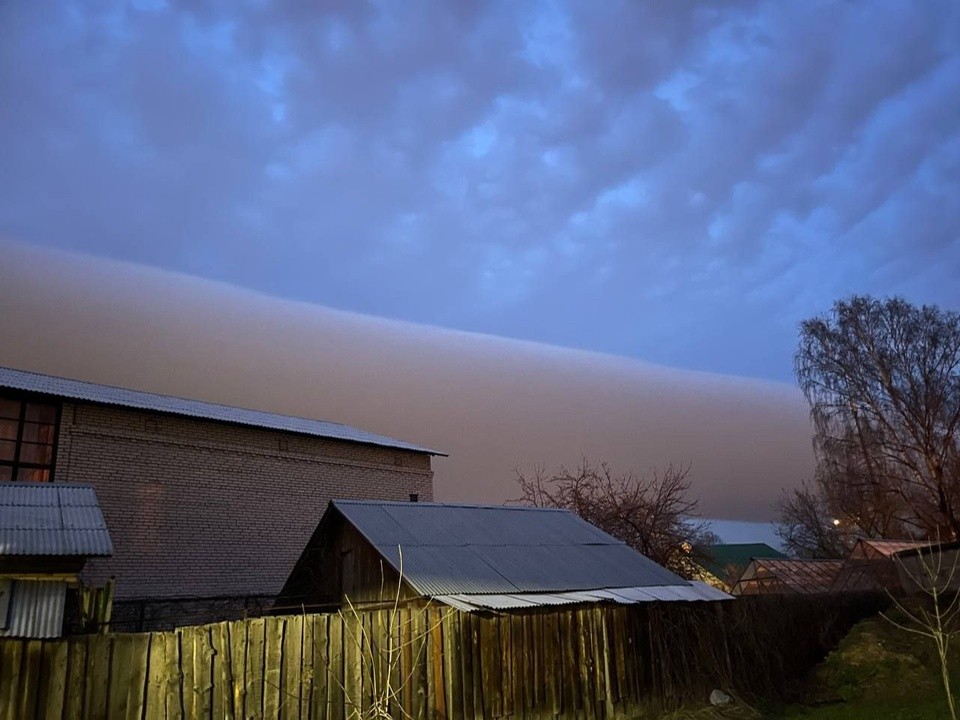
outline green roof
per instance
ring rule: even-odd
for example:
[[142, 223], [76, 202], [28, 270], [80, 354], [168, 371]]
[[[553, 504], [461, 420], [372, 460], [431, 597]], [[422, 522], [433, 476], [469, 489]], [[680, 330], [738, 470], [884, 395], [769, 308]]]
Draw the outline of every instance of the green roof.
[[762, 558], [766, 559], [777, 558], [786, 558], [786, 555], [764, 543], [741, 543], [737, 544], [721, 544], [704, 546], [700, 549], [704, 557], [701, 565], [716, 577], [722, 580], [729, 575], [728, 568], [735, 567], [739, 573], [748, 565], [753, 558]]

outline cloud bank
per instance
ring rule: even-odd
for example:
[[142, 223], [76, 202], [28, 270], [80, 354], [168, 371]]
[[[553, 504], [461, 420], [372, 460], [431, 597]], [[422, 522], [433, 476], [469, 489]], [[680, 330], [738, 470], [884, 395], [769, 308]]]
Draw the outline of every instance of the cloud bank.
[[514, 468], [577, 463], [581, 455], [640, 472], [672, 462], [689, 462], [705, 515], [744, 520], [769, 520], [771, 502], [813, 470], [807, 408], [794, 388], [782, 384], [676, 370], [628, 359], [375, 318], [265, 296], [224, 284], [138, 266], [3, 242], [0, 270], [0, 365], [257, 409], [341, 422], [444, 450], [451, 456], [435, 460], [437, 499], [498, 502], [515, 497]]

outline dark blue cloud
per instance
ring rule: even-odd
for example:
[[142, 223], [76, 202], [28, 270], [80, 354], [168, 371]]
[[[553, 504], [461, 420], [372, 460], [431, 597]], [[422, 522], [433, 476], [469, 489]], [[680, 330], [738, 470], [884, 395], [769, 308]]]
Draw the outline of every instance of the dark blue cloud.
[[325, 3], [322, 11], [296, 3], [166, 3], [158, 1], [129, 4], [3, 4], [0, 14], [0, 232], [22, 239], [191, 272], [289, 297], [370, 313], [618, 353], [686, 367], [788, 379], [796, 322], [849, 292], [902, 293], [913, 299], [960, 307], [960, 12], [953, 2], [509, 3]]

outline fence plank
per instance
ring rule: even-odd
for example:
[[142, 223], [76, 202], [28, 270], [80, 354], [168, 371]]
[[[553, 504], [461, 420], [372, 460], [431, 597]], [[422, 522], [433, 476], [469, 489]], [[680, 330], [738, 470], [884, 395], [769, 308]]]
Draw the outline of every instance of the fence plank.
[[362, 657], [361, 653], [362, 645], [361, 629], [358, 617], [352, 612], [343, 616], [343, 660], [344, 666], [343, 677], [345, 710], [348, 718], [355, 713], [360, 713], [362, 706], [362, 682], [361, 669]]
[[344, 625], [343, 618], [338, 615], [334, 615], [329, 618], [328, 633], [328, 659], [327, 678], [328, 706], [327, 720], [345, 720], [347, 703], [344, 690]]
[[179, 631], [164, 633], [165, 646], [166, 678], [165, 706], [167, 720], [179, 720], [185, 716], [185, 681], [181, 653], [182, 637]]
[[329, 711], [328, 702], [328, 664], [329, 660], [328, 637], [329, 615], [316, 615], [313, 624], [313, 639], [311, 645], [313, 676], [310, 699], [310, 720], [326, 720]]
[[508, 716], [513, 714], [513, 696], [514, 690], [512, 644], [511, 622], [509, 616], [505, 615], [498, 618], [497, 622], [499, 633], [498, 640], [500, 651], [502, 706], [503, 715]]
[[212, 658], [213, 667], [212, 672], [213, 685], [212, 708], [212, 717], [216, 720], [235, 720], [233, 694], [234, 690], [232, 660], [232, 652], [227, 622], [220, 622], [211, 626]]
[[39, 687], [42, 649], [42, 643], [37, 640], [29, 640], [22, 645], [22, 659], [18, 684], [18, 718], [33, 718], [37, 712], [37, 700]]
[[301, 697], [300, 720], [310, 720], [312, 713], [312, 706], [313, 688], [315, 680], [314, 657], [313, 647], [314, 645], [315, 627], [318, 616], [311, 614], [301, 615], [303, 624], [301, 655]]
[[279, 717], [283, 720], [299, 720], [300, 716], [302, 685], [303, 629], [303, 615], [290, 615], [286, 619], [281, 653], [282, 657], [280, 681], [281, 694], [280, 698]]
[[86, 687], [86, 658], [89, 637], [71, 638], [68, 642], [68, 662], [66, 688], [64, 704], [64, 717], [73, 718], [81, 718], [83, 714], [84, 698]]
[[144, 720], [166, 720], [166, 699], [168, 682], [166, 660], [166, 638], [164, 633], [150, 633], [150, 638], [147, 679], [145, 698]]
[[87, 651], [86, 683], [84, 705], [84, 717], [90, 720], [108, 719], [108, 709], [107, 705], [110, 683], [110, 666], [112, 637], [108, 635], [91, 635], [88, 640]]
[[516, 720], [523, 720], [526, 716], [526, 705], [524, 695], [524, 687], [526, 683], [526, 673], [525, 669], [526, 659], [524, 654], [525, 640], [521, 615], [510, 615], [504, 619], [510, 623], [510, 633], [511, 643], [509, 649], [511, 659], [512, 695], [512, 702], [513, 714]]
[[602, 637], [601, 655], [603, 660], [606, 718], [614, 717], [613, 694], [611, 686], [611, 673], [610, 662], [611, 658], [610, 647], [609, 630], [607, 622], [607, 613], [600, 613]]
[[247, 632], [248, 636], [245, 672], [245, 718], [264, 718], [263, 699], [265, 676], [265, 635], [266, 621], [262, 618], [258, 618], [248, 621]]
[[371, 644], [373, 629], [372, 624], [376, 611], [360, 613], [358, 620], [360, 668], [360, 699], [361, 717], [371, 717], [371, 710], [374, 700], [374, 683], [373, 674], [377, 661], [375, 650]]
[[285, 628], [285, 618], [279, 617], [267, 617], [265, 622], [264, 635], [264, 654], [265, 658], [263, 679], [263, 720], [274, 720], [278, 717], [281, 700], [281, 671], [283, 640]]
[[427, 633], [426, 644], [427, 696], [427, 717], [439, 720], [446, 720], [447, 716], [446, 709], [445, 684], [443, 669], [443, 638], [441, 610], [434, 608], [428, 608], [426, 612]]
[[372, 613], [372, 632], [370, 640], [372, 653], [376, 660], [373, 664], [371, 675], [374, 686], [372, 694], [377, 705], [379, 714], [381, 707], [384, 712], [389, 712], [392, 688], [390, 684], [389, 669], [391, 646], [388, 635], [388, 610], [377, 610]]
[[433, 720], [427, 716], [427, 701], [426, 694], [428, 651], [428, 627], [424, 612], [420, 610], [412, 610], [410, 613], [411, 619], [410, 623], [414, 661], [412, 668], [411, 681], [413, 685], [413, 717], [420, 720]]
[[444, 610], [442, 620], [443, 642], [443, 670], [446, 680], [444, 688], [448, 717], [452, 720], [463, 720], [464, 712], [462, 690], [463, 684], [462, 679], [460, 657], [460, 626], [459, 613], [451, 610]]
[[108, 704], [108, 713], [110, 718], [141, 718], [144, 705], [144, 691], [150, 646], [150, 636], [142, 634], [118, 634], [113, 637], [113, 650], [110, 671], [110, 678]]
[[575, 610], [576, 624], [576, 636], [573, 640], [576, 645], [579, 673], [579, 683], [581, 690], [581, 707], [583, 716], [589, 720], [596, 718], [596, 689], [592, 671], [594, 656], [591, 643], [589, 637], [593, 630], [590, 610]]
[[212, 662], [213, 650], [210, 640], [210, 626], [183, 627], [177, 630], [181, 640], [181, 666], [183, 673], [183, 692], [184, 710], [187, 717], [198, 720], [204, 720], [212, 717]]
[[250, 623], [243, 621], [234, 621], [226, 623], [226, 630], [229, 642], [230, 652], [230, 674], [233, 714], [234, 720], [246, 720], [247, 716], [245, 710], [246, 681], [247, 643], [247, 629]]
[[472, 627], [470, 614], [460, 614], [460, 657], [462, 692], [463, 712], [465, 720], [475, 720], [480, 716], [475, 712], [474, 699], [473, 665], [475, 656], [472, 645]]
[[43, 654], [41, 670], [41, 685], [39, 695], [41, 706], [36, 718], [44, 720], [60, 720], [63, 716], [66, 688], [67, 666], [68, 661], [69, 645], [67, 641], [57, 641], [43, 644]]
[[12, 640], [3, 643], [3, 651], [0, 655], [0, 680], [5, 691], [0, 697], [0, 717], [4, 720], [19, 720], [20, 669], [23, 657], [24, 643], [19, 640]]

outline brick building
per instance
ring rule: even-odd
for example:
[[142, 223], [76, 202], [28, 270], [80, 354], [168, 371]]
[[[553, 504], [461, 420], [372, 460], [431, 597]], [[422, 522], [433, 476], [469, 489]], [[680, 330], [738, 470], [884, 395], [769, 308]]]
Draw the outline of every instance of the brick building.
[[443, 453], [335, 423], [288, 417], [0, 368], [0, 481], [43, 481], [94, 485], [116, 549], [113, 558], [91, 559], [84, 571], [83, 580], [95, 584], [115, 575], [117, 599], [206, 598], [232, 596], [276, 596], [332, 498], [432, 500], [431, 456]]

